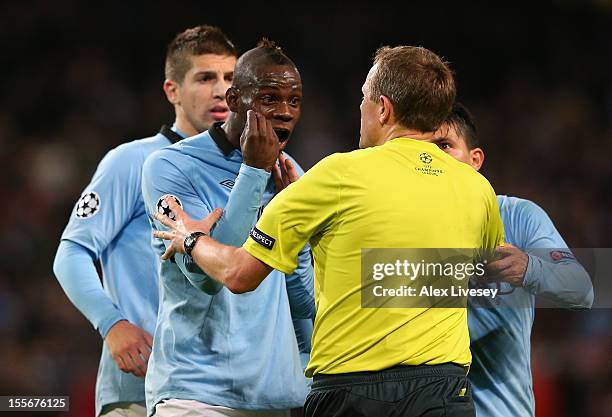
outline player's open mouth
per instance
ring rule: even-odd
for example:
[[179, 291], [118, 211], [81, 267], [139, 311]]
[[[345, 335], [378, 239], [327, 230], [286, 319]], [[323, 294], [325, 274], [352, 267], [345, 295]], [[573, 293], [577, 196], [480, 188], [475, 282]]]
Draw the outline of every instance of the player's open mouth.
[[210, 113], [214, 119], [218, 121], [225, 121], [228, 115], [228, 108], [225, 106], [218, 105], [210, 109]]
[[280, 142], [284, 142], [288, 139], [290, 135], [290, 131], [287, 129], [277, 128], [275, 128], [273, 129], [278, 137]]

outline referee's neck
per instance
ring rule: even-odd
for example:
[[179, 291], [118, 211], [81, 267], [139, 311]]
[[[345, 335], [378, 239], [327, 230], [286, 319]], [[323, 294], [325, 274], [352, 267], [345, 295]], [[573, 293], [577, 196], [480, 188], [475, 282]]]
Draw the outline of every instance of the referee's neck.
[[424, 132], [413, 129], [407, 128], [403, 126], [396, 124], [388, 128], [384, 135], [384, 143], [390, 140], [401, 137], [414, 139], [416, 140], [429, 141], [434, 138], [435, 132]]

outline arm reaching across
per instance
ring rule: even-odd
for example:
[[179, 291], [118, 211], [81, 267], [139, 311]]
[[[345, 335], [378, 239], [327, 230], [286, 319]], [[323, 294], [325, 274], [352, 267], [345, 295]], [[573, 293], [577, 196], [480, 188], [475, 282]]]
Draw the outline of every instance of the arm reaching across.
[[529, 200], [515, 199], [510, 225], [518, 247], [509, 244], [496, 248], [496, 252], [502, 258], [488, 265], [488, 272], [492, 274], [488, 279], [507, 282], [515, 287], [521, 287], [535, 295], [544, 297], [552, 301], [559, 307], [578, 309], [591, 308], [593, 301], [593, 286], [588, 273], [576, 259], [544, 210]]
[[[326, 158], [313, 167], [298, 181], [292, 184], [272, 200], [264, 212], [257, 225], [250, 233], [250, 237], [242, 248], [229, 247], [221, 244], [207, 236], [200, 237], [191, 254], [193, 259], [207, 275], [224, 285], [232, 292], [240, 293], [254, 290], [273, 268], [290, 275], [298, 267], [298, 257], [300, 252], [313, 236], [317, 235], [335, 221], [339, 194], [338, 184], [343, 157], [340, 153]], [[177, 222], [157, 216], [155, 218], [171, 230], [154, 232], [155, 237], [171, 241], [165, 245], [169, 250], [164, 255], [170, 257], [175, 253], [185, 251], [184, 245], [185, 239], [193, 230], [187, 230], [184, 226], [185, 222]], [[179, 217], [184, 214], [177, 204], [168, 201], [176, 208]], [[252, 245], [258, 245], [267, 252], [262, 254]], [[269, 237], [267, 233], [276, 233], [276, 238]], [[205, 224], [200, 231], [207, 232]]]
[[[215, 239], [229, 246], [241, 246], [247, 238], [249, 231], [254, 223], [262, 203], [262, 198], [272, 169], [280, 153], [278, 138], [272, 129], [270, 121], [259, 113], [249, 110], [246, 125], [240, 139], [244, 160], [237, 179], [233, 187], [222, 219], [216, 218], [218, 223], [213, 232]], [[150, 214], [156, 212], [156, 206], [163, 196], [172, 195], [182, 202], [183, 207], [195, 218], [204, 217], [210, 213], [213, 207], [211, 202], [197, 192], [189, 175], [184, 172], [175, 163], [160, 155], [155, 155], [147, 160], [143, 172], [143, 195]], [[220, 290], [218, 283], [208, 277], [198, 266], [192, 257], [180, 253], [173, 259], [192, 285], [210, 294], [214, 294]], [[154, 229], [162, 230], [164, 223], [155, 217]], [[172, 207], [177, 207], [177, 204], [167, 205], [173, 213]], [[171, 255], [162, 259], [171, 259]], [[187, 215], [183, 220], [190, 219]], [[185, 227], [195, 226], [191, 224]]]
[[225, 286], [234, 293], [242, 293], [254, 290], [272, 270], [272, 268], [255, 258], [242, 248], [224, 245], [207, 236], [211, 228], [219, 219], [221, 215], [221, 209], [216, 209], [207, 217], [198, 221], [192, 220], [172, 198], [166, 198], [167, 203], [175, 215], [176, 221], [155, 212], [155, 219], [168, 228], [168, 231], [154, 231], [154, 237], [169, 241], [166, 251], [161, 258], [165, 260], [169, 259], [177, 253], [185, 253], [185, 239], [194, 232], [201, 232], [205, 234], [199, 237], [191, 255], [194, 260], [206, 274]]

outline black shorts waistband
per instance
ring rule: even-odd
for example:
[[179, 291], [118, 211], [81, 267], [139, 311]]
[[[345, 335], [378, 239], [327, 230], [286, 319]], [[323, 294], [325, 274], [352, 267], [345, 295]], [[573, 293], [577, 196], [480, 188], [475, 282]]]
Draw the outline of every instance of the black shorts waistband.
[[358, 372], [335, 374], [318, 374], [313, 376], [313, 382], [312, 389], [327, 389], [341, 386], [395, 381], [408, 379], [423, 376], [466, 376], [466, 372], [462, 366], [454, 363], [446, 363], [438, 365], [418, 365], [414, 366], [404, 365], [400, 365], [378, 371]]

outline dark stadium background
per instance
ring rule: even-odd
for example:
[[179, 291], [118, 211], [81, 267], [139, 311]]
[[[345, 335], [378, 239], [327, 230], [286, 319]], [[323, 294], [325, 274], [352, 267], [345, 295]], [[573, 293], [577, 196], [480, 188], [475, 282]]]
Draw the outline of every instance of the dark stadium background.
[[[0, 3], [0, 160], [3, 209], [0, 218], [0, 394], [70, 394], [72, 416], [90, 415], [100, 342], [98, 334], [67, 300], [53, 276], [51, 266], [58, 240], [72, 207], [103, 154], [118, 143], [155, 134], [162, 123], [172, 123], [172, 111], [162, 92], [164, 47], [177, 32], [200, 23], [218, 24], [244, 52], [265, 34], [282, 45], [302, 72], [305, 96], [302, 119], [289, 151], [307, 168], [329, 153], [354, 149], [358, 141], [360, 88], [375, 48], [385, 44], [423, 45], [447, 58], [456, 73], [460, 99], [474, 111], [487, 157], [484, 170], [497, 192], [531, 199], [544, 207], [571, 247], [612, 247], [612, 1], [556, 1], [546, 6], [522, 5], [506, 2], [492, 10], [458, 1], [451, 7], [419, 8], [375, 2], [303, 7], [262, 3], [249, 6], [204, 2], [159, 3], [151, 2], [36, 1]], [[589, 312], [537, 310], [533, 337], [533, 367], [539, 417], [612, 417], [612, 311], [602, 309]]]

